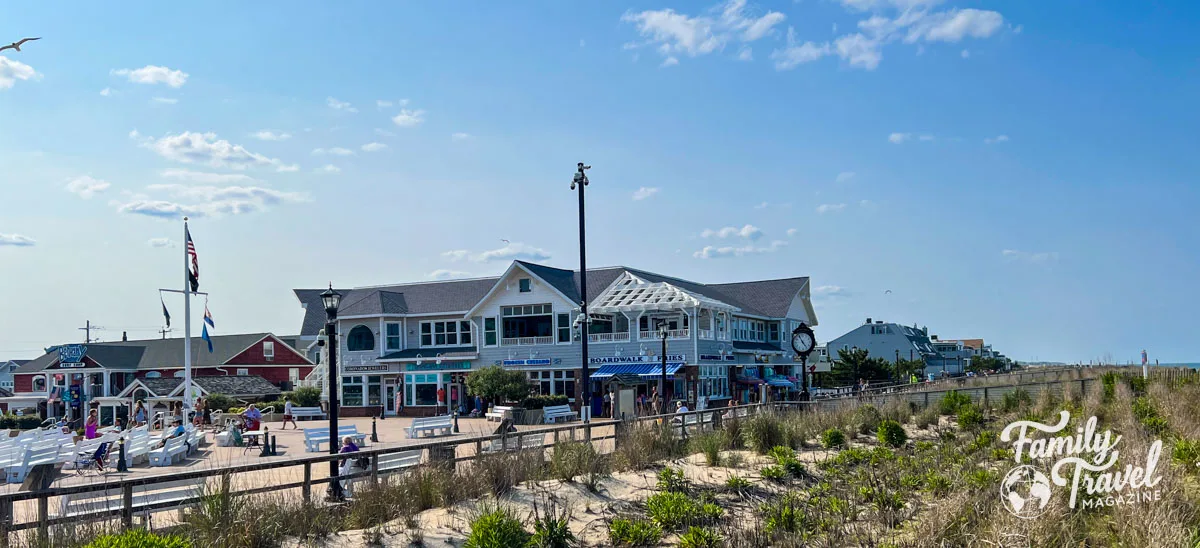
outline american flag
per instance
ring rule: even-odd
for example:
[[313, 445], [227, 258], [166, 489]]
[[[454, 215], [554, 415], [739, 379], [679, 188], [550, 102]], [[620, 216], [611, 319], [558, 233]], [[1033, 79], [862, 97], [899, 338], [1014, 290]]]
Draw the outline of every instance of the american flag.
[[1142, 365], [1146, 365], [1148, 362], [1147, 352], [1144, 349], [1141, 354]]
[[198, 263], [198, 259], [195, 247], [189, 231], [185, 226], [186, 247], [187, 253], [191, 258], [191, 267], [187, 273], [192, 292], [198, 291], [198, 280], [199, 274]]

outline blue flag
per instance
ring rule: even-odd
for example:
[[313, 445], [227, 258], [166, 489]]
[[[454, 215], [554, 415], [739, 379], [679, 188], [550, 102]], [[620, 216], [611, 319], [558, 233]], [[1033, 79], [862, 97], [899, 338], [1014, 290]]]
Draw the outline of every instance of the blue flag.
[[208, 330], [208, 326], [204, 324], [202, 331], [202, 339], [207, 342], [208, 351], [211, 353], [213, 352], [213, 346]]

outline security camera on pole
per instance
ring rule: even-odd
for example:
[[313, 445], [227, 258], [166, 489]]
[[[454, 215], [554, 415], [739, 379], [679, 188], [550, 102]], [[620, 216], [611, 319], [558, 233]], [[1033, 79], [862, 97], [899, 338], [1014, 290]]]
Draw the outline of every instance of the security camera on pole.
[[587, 324], [588, 320], [587, 301], [587, 286], [585, 222], [585, 189], [589, 183], [585, 171], [591, 168], [580, 161], [577, 165], [577, 171], [574, 176], [570, 188], [578, 191], [579, 240], [580, 254], [580, 312], [584, 320], [584, 331], [581, 340], [581, 364], [582, 402], [580, 406], [580, 417], [584, 423], [589, 423], [592, 404], [588, 357], [588, 337]]

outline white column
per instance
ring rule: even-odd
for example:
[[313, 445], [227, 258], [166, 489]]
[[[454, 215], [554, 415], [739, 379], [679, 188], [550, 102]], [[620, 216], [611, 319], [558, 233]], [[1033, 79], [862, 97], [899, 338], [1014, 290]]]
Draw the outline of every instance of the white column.
[[102, 382], [103, 386], [102, 395], [106, 397], [112, 395], [110, 389], [110, 380], [111, 372], [106, 371], [101, 373], [102, 377]]

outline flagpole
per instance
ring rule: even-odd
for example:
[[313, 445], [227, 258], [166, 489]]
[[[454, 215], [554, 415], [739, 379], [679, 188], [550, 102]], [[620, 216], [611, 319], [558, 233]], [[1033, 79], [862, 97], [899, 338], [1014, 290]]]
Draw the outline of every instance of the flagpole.
[[184, 259], [184, 295], [185, 299], [184, 352], [184, 375], [183, 408], [185, 421], [190, 419], [192, 408], [191, 390], [192, 386], [191, 356], [190, 313], [190, 302], [191, 290], [189, 276], [190, 271], [189, 254], [187, 242], [188, 236], [187, 217], [184, 217], [184, 228], [185, 232], [183, 249]]

